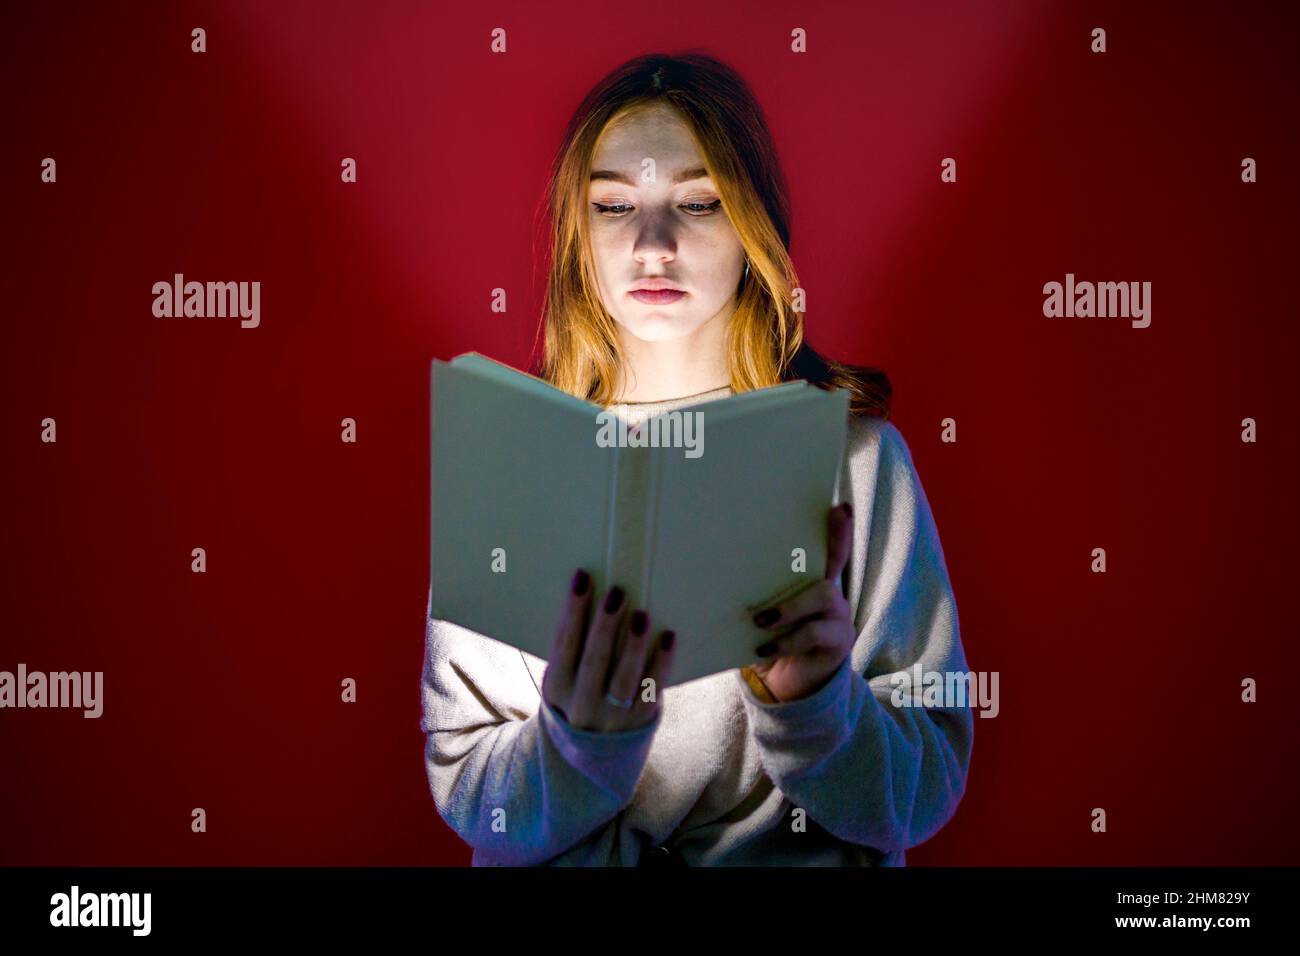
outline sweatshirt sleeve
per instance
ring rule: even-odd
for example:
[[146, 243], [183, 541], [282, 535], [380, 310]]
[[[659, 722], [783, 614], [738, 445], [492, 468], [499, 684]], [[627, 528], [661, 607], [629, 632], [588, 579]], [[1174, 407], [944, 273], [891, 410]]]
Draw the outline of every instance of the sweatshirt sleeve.
[[765, 703], [742, 678], [742, 696], [765, 770], [785, 796], [823, 828], [843, 840], [889, 853], [927, 841], [952, 817], [963, 794], [972, 750], [973, 724], [969, 698], [959, 706], [896, 706], [896, 672], [966, 673], [955, 602], [933, 517], [904, 439], [894, 424], [877, 420], [852, 425], [859, 438], [850, 444], [846, 464], [855, 518], [853, 551], [845, 573], [858, 636], [851, 653], [825, 685], [808, 697], [785, 703]]
[[520, 651], [447, 621], [432, 618], [426, 608], [426, 639], [421, 691], [426, 773], [435, 805], [444, 821], [475, 850], [474, 865], [543, 865], [605, 828], [630, 803], [663, 711], [648, 725], [629, 731], [607, 733], [571, 727], [542, 697]]

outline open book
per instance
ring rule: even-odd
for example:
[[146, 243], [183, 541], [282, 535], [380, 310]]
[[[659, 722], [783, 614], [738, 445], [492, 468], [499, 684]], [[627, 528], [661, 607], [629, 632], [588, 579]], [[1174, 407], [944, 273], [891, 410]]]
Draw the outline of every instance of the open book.
[[676, 631], [677, 647], [669, 686], [756, 662], [755, 648], [772, 636], [752, 623], [753, 612], [821, 580], [826, 570], [827, 514], [834, 501], [847, 432], [848, 393], [794, 381], [654, 415], [633, 430], [614, 412], [569, 395], [532, 376], [472, 352], [448, 362], [431, 362], [431, 615], [547, 659], [574, 571], [582, 567], [593, 577], [593, 613], [606, 588], [618, 584], [626, 593], [624, 622], [637, 607], [648, 611], [653, 636], [666, 628]]

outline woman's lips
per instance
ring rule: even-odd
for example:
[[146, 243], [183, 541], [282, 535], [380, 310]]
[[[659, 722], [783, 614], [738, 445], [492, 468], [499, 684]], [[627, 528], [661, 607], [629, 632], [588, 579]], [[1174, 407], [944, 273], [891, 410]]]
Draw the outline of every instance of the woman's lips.
[[633, 290], [630, 294], [639, 301], [648, 304], [668, 304], [678, 300], [686, 295], [685, 291], [675, 290], [641, 290]]

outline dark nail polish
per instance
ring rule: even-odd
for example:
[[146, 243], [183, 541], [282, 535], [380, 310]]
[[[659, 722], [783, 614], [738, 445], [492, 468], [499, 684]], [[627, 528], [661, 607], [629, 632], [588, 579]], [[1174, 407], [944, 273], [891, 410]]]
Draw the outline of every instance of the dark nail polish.
[[661, 646], [664, 651], [671, 650], [675, 639], [675, 632], [670, 630], [663, 633], [661, 637]]
[[639, 636], [645, 633], [648, 623], [648, 617], [644, 611], [638, 609], [633, 613], [630, 624], [631, 630], [633, 634]]
[[852, 518], [853, 514], [853, 509], [851, 503], [847, 502], [843, 502], [843, 508], [845, 513], [847, 517]]
[[590, 583], [590, 577], [584, 570], [580, 569], [573, 576], [571, 587], [572, 593], [579, 596], [585, 594]]
[[620, 588], [616, 586], [608, 592], [604, 605], [604, 611], [607, 613], [613, 613], [621, 606], [624, 598], [624, 591]]
[[765, 627], [770, 625], [776, 621], [780, 615], [779, 609], [775, 608], [767, 608], [755, 614], [753, 619], [755, 624], [760, 627]]
[[777, 647], [776, 642], [769, 642], [757, 648], [756, 653], [761, 657], [766, 657], [770, 656], [776, 651]]

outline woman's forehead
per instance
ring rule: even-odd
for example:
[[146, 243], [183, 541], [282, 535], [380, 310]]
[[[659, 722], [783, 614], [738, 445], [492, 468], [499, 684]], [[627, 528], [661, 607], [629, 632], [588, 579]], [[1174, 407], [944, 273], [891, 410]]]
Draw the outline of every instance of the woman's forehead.
[[620, 179], [619, 176], [603, 175], [608, 172], [640, 177], [646, 159], [653, 159], [659, 176], [669, 183], [677, 182], [707, 174], [706, 164], [690, 131], [678, 118], [674, 123], [655, 121], [644, 123], [630, 122], [604, 131], [598, 141], [593, 156], [593, 179]]

